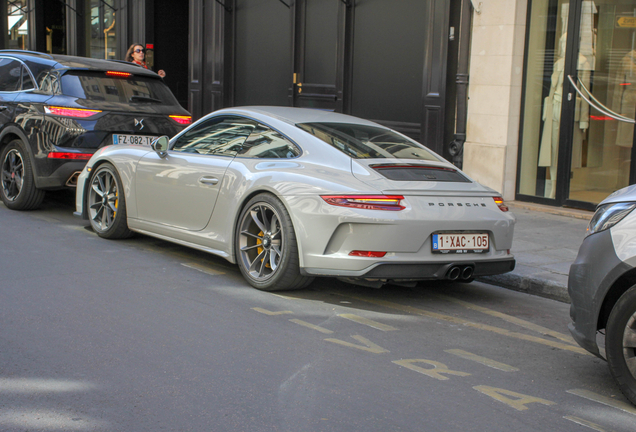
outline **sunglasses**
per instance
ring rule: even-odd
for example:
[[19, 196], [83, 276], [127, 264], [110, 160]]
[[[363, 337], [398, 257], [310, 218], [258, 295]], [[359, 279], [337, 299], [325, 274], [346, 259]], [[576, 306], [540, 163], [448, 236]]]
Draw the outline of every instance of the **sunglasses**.
[[134, 52], [137, 53], [141, 53], [145, 52], [145, 49], [135, 49]]

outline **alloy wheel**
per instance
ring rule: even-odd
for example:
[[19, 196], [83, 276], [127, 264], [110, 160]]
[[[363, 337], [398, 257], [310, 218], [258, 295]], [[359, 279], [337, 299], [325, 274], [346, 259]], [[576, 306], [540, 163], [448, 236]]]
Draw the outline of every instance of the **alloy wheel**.
[[278, 269], [285, 249], [285, 241], [279, 214], [272, 206], [266, 203], [260, 202], [252, 206], [249, 211], [245, 212], [242, 220], [239, 226], [240, 230], [239, 239], [240, 258], [244, 267], [251, 278], [258, 281], [268, 280]]
[[623, 354], [627, 367], [634, 378], [636, 378], [636, 312], [629, 319], [623, 333]]
[[119, 194], [117, 183], [112, 173], [108, 170], [103, 169], [96, 174], [91, 183], [91, 188], [89, 192], [89, 215], [95, 226], [104, 231], [110, 228], [114, 222], [117, 213]]
[[22, 157], [19, 151], [13, 149], [8, 151], [2, 163], [2, 186], [4, 195], [8, 201], [14, 201], [19, 195], [22, 189], [24, 174], [24, 165]]

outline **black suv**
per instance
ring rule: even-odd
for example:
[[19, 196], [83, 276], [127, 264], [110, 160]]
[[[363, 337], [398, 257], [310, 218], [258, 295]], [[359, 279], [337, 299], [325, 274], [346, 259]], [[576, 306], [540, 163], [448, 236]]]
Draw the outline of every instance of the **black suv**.
[[77, 177], [96, 149], [110, 144], [130, 144], [147, 145], [156, 137], [163, 135], [173, 136], [191, 122], [191, 116], [178, 102], [159, 76], [153, 72], [130, 63], [23, 51], [0, 50], [0, 198], [9, 209], [26, 210], [37, 208], [43, 200], [45, 191], [75, 186]]

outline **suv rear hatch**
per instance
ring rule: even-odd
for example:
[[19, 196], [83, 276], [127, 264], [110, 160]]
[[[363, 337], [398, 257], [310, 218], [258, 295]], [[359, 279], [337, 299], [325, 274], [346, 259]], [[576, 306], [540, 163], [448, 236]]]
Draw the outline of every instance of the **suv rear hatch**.
[[[83, 133], [75, 137], [71, 133], [67, 134], [67, 139], [61, 139], [55, 144], [64, 147], [96, 148], [106, 145], [122, 143], [118, 138], [126, 136], [145, 137], [141, 143], [147, 144], [149, 138], [164, 135], [173, 136], [182, 130], [190, 121], [190, 113], [181, 107], [172, 93], [159, 77], [135, 75], [128, 73], [100, 71], [70, 70], [61, 75], [61, 93], [46, 101], [45, 114], [56, 114], [55, 107], [75, 108], [78, 116], [72, 120]], [[80, 117], [81, 109], [102, 111], [87, 117]], [[73, 110], [59, 112], [66, 117], [74, 117]]]

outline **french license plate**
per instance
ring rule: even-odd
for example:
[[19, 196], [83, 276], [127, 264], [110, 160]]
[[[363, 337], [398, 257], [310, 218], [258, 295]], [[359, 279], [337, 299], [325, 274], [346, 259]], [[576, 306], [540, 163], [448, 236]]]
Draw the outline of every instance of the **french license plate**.
[[149, 146], [156, 137], [154, 136], [129, 135], [126, 134], [113, 134], [112, 138], [114, 145], [147, 145]]
[[489, 235], [486, 233], [449, 233], [445, 234], [432, 234], [432, 249], [433, 253], [481, 253], [489, 250]]

